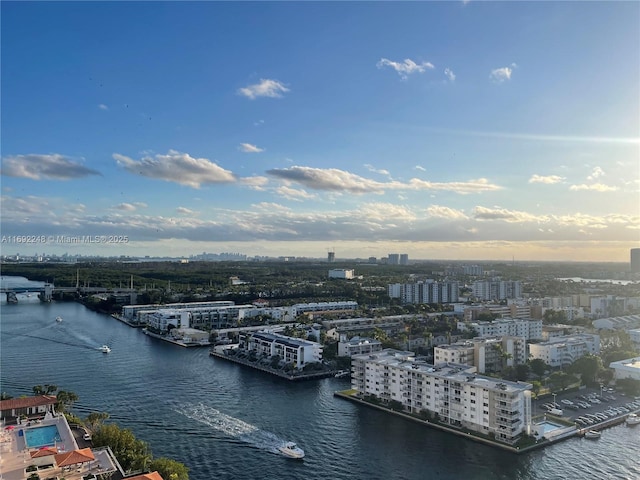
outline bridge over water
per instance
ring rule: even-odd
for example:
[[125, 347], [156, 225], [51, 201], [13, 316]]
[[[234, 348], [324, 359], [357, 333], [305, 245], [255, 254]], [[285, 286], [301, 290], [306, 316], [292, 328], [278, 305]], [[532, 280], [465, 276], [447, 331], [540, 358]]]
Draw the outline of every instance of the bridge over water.
[[72, 293], [89, 294], [106, 293], [110, 294], [125, 293], [131, 293], [137, 291], [133, 289], [127, 289], [117, 288], [117, 289], [102, 287], [56, 287], [52, 284], [46, 284], [41, 287], [10, 287], [0, 288], [0, 294], [7, 294], [7, 303], [18, 303], [17, 294], [33, 293], [37, 293], [40, 300], [46, 302], [51, 301], [55, 294]]

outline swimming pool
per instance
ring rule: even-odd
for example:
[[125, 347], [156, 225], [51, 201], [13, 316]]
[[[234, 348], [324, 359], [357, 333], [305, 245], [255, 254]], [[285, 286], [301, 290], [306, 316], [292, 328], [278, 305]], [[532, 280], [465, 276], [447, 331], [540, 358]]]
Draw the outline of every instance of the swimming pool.
[[542, 428], [542, 433], [543, 435], [552, 431], [564, 428], [563, 426], [549, 421], [545, 421], [537, 424], [535, 425]]
[[32, 448], [55, 445], [56, 442], [61, 442], [61, 438], [56, 425], [51, 425], [47, 426], [37, 427], [26, 429], [25, 432], [25, 440], [27, 447]]

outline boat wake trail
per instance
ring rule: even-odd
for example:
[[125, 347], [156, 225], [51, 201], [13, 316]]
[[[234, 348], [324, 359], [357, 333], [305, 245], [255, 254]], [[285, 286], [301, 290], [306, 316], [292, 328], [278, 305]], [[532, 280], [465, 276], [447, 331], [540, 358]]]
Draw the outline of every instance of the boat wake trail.
[[256, 448], [278, 454], [279, 452], [278, 448], [284, 445], [286, 441], [275, 434], [274, 433], [262, 430], [255, 426], [238, 419], [225, 414], [212, 407], [202, 404], [195, 405], [184, 405], [176, 411], [193, 420], [197, 421], [210, 427], [219, 432]]

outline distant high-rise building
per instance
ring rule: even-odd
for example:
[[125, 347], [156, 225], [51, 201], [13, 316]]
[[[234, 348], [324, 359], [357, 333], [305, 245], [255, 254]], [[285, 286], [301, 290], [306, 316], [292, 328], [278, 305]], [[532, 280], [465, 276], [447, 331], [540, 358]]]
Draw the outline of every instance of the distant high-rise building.
[[399, 258], [400, 258], [399, 254], [389, 254], [388, 257], [388, 264], [391, 265], [399, 265]]
[[630, 250], [630, 266], [631, 272], [636, 273], [640, 273], [640, 248], [634, 248]]
[[328, 254], [328, 262], [331, 263], [335, 262], [335, 252], [333, 251], [329, 251]]
[[399, 264], [402, 265], [408, 265], [409, 261], [408, 260], [408, 254], [400, 254], [399, 260]]

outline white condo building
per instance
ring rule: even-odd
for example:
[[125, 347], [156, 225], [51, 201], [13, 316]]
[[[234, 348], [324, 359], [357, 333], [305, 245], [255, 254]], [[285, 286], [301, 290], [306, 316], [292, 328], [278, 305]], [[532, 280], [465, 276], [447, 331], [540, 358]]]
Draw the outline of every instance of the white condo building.
[[494, 435], [496, 440], [509, 444], [515, 443], [521, 435], [531, 433], [531, 385], [523, 382], [511, 382], [475, 374], [475, 368], [457, 364], [432, 365], [416, 359], [413, 352], [388, 349], [374, 354], [357, 355], [352, 358], [352, 387], [360, 397], [372, 396], [385, 402], [397, 401], [409, 413], [437, 415], [438, 420], [451, 426], [462, 427], [488, 435]]
[[351, 356], [359, 354], [365, 354], [377, 352], [382, 350], [382, 343], [378, 340], [371, 338], [355, 336], [349, 340], [341, 338], [338, 344], [338, 356]]
[[596, 355], [600, 353], [600, 336], [591, 334], [577, 334], [552, 338], [548, 341], [540, 343], [533, 343], [529, 345], [529, 354], [532, 359], [540, 359], [552, 367], [559, 367], [571, 364], [583, 356], [589, 354]]
[[634, 379], [640, 381], [640, 357], [632, 358], [610, 363], [609, 367], [614, 370], [614, 376], [616, 380], [629, 378]]
[[509, 336], [522, 337], [528, 340], [538, 340], [542, 339], [542, 319], [520, 319], [504, 318], [488, 322], [465, 322], [461, 321], [456, 324], [459, 331], [475, 330], [478, 337], [496, 337]]
[[404, 304], [441, 303], [453, 303], [459, 301], [459, 283], [454, 281], [452, 282], [438, 282], [432, 279], [413, 283], [399, 284], [388, 284], [388, 294], [390, 298], [399, 298]]
[[213, 308], [236, 305], [233, 301], [208, 301], [204, 302], [175, 303], [167, 304], [157, 304], [135, 305], [126, 305], [122, 307], [122, 317], [126, 320], [133, 323], [139, 322], [141, 313], [146, 314], [162, 309], [170, 309], [174, 310], [192, 308]]
[[328, 278], [343, 279], [347, 279], [347, 280], [355, 278], [354, 277], [354, 270], [352, 269], [332, 269], [328, 271]]
[[472, 285], [472, 290], [473, 296], [481, 300], [500, 300], [520, 298], [522, 295], [522, 290], [520, 281], [479, 280], [481, 281], [475, 281]]
[[492, 337], [476, 338], [448, 345], [435, 346], [434, 351], [434, 363], [457, 363], [476, 367], [479, 373], [494, 373], [502, 371], [504, 367], [509, 367], [526, 363], [527, 355], [526, 340], [522, 337], [505, 336], [501, 337]]
[[248, 334], [245, 340], [245, 347], [251, 351], [255, 351], [258, 356], [264, 355], [269, 357], [278, 355], [285, 363], [291, 363], [297, 369], [302, 369], [307, 363], [322, 362], [322, 345], [319, 343], [268, 332], [262, 331], [251, 334]]

